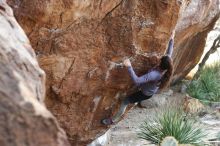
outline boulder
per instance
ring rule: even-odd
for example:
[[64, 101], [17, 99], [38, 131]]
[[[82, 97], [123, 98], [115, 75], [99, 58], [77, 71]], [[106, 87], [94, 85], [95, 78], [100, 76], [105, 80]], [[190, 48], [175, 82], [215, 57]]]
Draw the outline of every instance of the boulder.
[[12, 10], [6, 3], [4, 0], [0, 0], [0, 136], [0, 146], [5, 146], [70, 146], [65, 133], [60, 127], [54, 116], [47, 110], [43, 102], [45, 95], [45, 73], [39, 66], [34, 52], [27, 37], [24, 32], [18, 24], [13, 15]]
[[151, 108], [162, 107], [168, 104], [171, 104], [173, 100], [172, 96], [173, 94], [173, 90], [169, 89], [171, 90], [160, 92], [160, 94], [157, 94], [153, 95], [153, 97], [149, 99], [145, 100], [143, 100], [140, 104], [142, 108]]

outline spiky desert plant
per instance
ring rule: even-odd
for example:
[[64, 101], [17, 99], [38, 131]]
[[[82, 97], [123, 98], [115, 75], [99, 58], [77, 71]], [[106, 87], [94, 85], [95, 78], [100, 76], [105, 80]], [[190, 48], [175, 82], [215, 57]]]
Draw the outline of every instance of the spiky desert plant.
[[146, 140], [150, 141], [155, 144], [159, 144], [166, 136], [172, 136], [181, 144], [185, 144], [202, 145], [203, 141], [201, 140], [206, 137], [206, 133], [202, 129], [195, 121], [187, 118], [185, 114], [181, 110], [173, 109], [166, 109], [157, 116], [146, 121], [140, 126], [140, 132], [138, 133], [138, 137]]

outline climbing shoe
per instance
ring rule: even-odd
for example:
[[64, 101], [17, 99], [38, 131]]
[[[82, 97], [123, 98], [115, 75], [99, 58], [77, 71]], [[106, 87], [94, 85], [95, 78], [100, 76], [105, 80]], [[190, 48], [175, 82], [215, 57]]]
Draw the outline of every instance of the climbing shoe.
[[109, 125], [113, 124], [113, 122], [111, 118], [108, 118], [101, 120], [101, 123], [105, 125]]

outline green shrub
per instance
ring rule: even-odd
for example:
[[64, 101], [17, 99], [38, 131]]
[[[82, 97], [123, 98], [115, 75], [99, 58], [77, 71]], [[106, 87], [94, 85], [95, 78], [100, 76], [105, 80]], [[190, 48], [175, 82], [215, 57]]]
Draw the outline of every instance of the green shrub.
[[209, 66], [207, 66], [202, 70], [198, 79], [191, 82], [187, 88], [187, 93], [191, 96], [198, 99], [207, 101], [218, 102], [220, 101], [220, 64], [219, 62]]
[[140, 128], [140, 132], [138, 133], [138, 137], [142, 139], [144, 139], [150, 141], [155, 144], [159, 144], [165, 137], [170, 136], [174, 137], [179, 143], [180, 144], [185, 144], [202, 145], [203, 143], [202, 139], [206, 137], [206, 135], [200, 126], [195, 123], [196, 122], [187, 117], [186, 116], [182, 111], [173, 109], [173, 110], [168, 109], [166, 110], [165, 110], [157, 116], [146, 121], [142, 124]]

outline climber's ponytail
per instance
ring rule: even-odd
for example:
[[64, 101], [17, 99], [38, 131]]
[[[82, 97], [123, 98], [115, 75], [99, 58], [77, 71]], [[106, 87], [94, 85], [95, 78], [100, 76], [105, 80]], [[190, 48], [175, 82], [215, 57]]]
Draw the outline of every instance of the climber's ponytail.
[[165, 88], [169, 85], [171, 77], [173, 73], [173, 66], [172, 59], [168, 56], [164, 56], [161, 58], [160, 69], [165, 70], [166, 70], [165, 74], [163, 75], [160, 81], [160, 89], [164, 89]]

